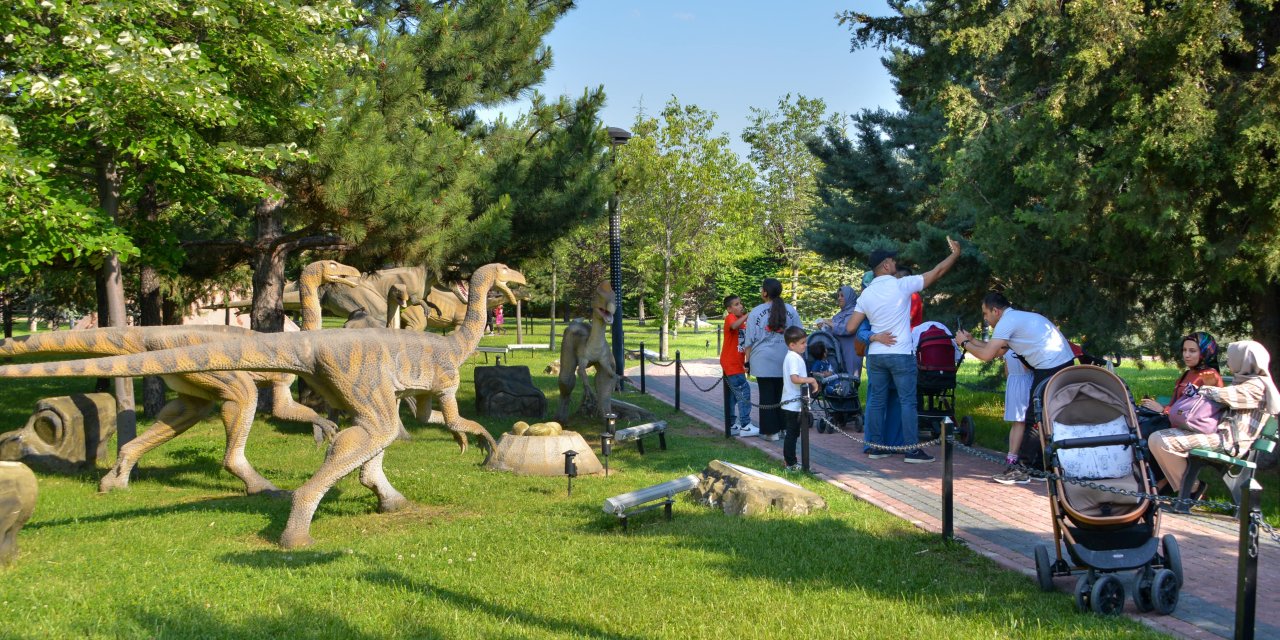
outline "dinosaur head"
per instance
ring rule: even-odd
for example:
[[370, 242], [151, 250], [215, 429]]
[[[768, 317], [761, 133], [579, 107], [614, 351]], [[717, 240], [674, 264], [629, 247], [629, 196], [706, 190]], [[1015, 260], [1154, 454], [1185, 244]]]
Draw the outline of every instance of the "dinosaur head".
[[406, 287], [402, 284], [392, 284], [388, 291], [388, 307], [393, 306], [401, 308], [406, 308], [410, 302], [410, 297]]
[[493, 287], [501, 291], [506, 297], [508, 302], [512, 304], [517, 304], [517, 298], [508, 285], [513, 284], [527, 284], [527, 280], [523, 274], [502, 264], [494, 263], [481, 268], [493, 270]]
[[300, 282], [304, 282], [317, 287], [322, 284], [335, 283], [351, 287], [359, 285], [360, 272], [353, 267], [331, 260], [321, 260], [309, 264], [304, 268], [299, 278]]
[[614, 292], [608, 282], [602, 282], [597, 288], [593, 300], [593, 313], [598, 314], [606, 325], [612, 323], [614, 314], [616, 311], [616, 301]]

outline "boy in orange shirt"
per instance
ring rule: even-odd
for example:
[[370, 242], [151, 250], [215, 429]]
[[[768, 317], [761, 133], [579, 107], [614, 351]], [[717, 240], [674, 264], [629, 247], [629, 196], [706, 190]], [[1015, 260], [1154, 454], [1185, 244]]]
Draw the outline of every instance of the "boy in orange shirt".
[[738, 296], [730, 295], [724, 301], [726, 312], [720, 361], [726, 384], [730, 390], [735, 401], [729, 408], [732, 423], [731, 434], [740, 437], [750, 437], [759, 435], [759, 428], [750, 422], [751, 410], [751, 392], [744, 365], [744, 355], [740, 345], [740, 329], [748, 319], [742, 301]]

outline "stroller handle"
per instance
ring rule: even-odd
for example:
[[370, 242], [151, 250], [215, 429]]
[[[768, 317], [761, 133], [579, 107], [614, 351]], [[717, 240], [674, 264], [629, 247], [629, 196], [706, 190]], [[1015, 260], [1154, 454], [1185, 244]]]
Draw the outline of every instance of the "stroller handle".
[[1137, 434], [1126, 434], [1108, 435], [1066, 439], [1054, 442], [1046, 448], [1046, 455], [1050, 454], [1053, 449], [1066, 449], [1085, 448], [1136, 444], [1139, 440]]

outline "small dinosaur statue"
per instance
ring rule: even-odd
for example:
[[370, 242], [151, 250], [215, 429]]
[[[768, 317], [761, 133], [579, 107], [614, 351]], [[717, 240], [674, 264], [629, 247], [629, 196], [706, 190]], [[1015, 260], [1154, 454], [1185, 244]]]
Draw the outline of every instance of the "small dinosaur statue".
[[[593, 294], [591, 319], [589, 324], [578, 319], [567, 326], [562, 336], [558, 381], [560, 397], [555, 421], [563, 424], [566, 420], [576, 379], [581, 381], [584, 398], [578, 412], [585, 414], [593, 413], [602, 419], [611, 412], [627, 420], [653, 420], [653, 414], [637, 406], [611, 398], [618, 379], [612, 352], [606, 338], [607, 328], [612, 322], [616, 308], [615, 295], [609, 283], [602, 281]], [[587, 367], [595, 368], [595, 388], [594, 393], [587, 382]]]
[[497, 263], [481, 267], [472, 275], [472, 290], [479, 294], [471, 300], [465, 322], [450, 336], [382, 329], [262, 334], [244, 338], [130, 355], [60, 362], [0, 366], [0, 378], [61, 377], [85, 376], [104, 377], [159, 375], [241, 370], [298, 374], [334, 406], [353, 415], [353, 425], [337, 433], [322, 464], [315, 474], [293, 492], [291, 512], [280, 542], [286, 549], [311, 544], [310, 525], [321, 498], [341, 478], [360, 467], [360, 482], [377, 494], [380, 511], [396, 511], [410, 504], [388, 481], [382, 468], [384, 451], [395, 439], [400, 423], [397, 398], [411, 391], [431, 391], [439, 395], [447, 427], [452, 431], [477, 435], [490, 456], [497, 445], [484, 426], [460, 416], [456, 396], [460, 381], [459, 369], [481, 338], [487, 311], [483, 295], [494, 286], [514, 300], [507, 283], [525, 283], [524, 275]]
[[[272, 415], [280, 419], [313, 424], [318, 439], [336, 434], [337, 426], [308, 407], [294, 401], [290, 389], [295, 375], [269, 372], [222, 371], [165, 375], [160, 376], [178, 396], [162, 408], [151, 427], [121, 448], [118, 460], [100, 482], [99, 491], [127, 488], [132, 470], [143, 455], [178, 436], [209, 414], [218, 402], [222, 403], [221, 415], [228, 438], [222, 466], [245, 483], [247, 494], [283, 493], [254, 469], [245, 456], [245, 446], [255, 413], [259, 387], [270, 386], [274, 389]], [[243, 338], [257, 334], [242, 327], [211, 325], [109, 328], [42, 333], [0, 341], [0, 356], [29, 354], [114, 356], [150, 352]], [[320, 325], [319, 305], [313, 291], [320, 283], [354, 281], [359, 271], [332, 261], [319, 261], [306, 266], [300, 279], [311, 293], [303, 298], [308, 301], [303, 313], [303, 328], [314, 328]]]

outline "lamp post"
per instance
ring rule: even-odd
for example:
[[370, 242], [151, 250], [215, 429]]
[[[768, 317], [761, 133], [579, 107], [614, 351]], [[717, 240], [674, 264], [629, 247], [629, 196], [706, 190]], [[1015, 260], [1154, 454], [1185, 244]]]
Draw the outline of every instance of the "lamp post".
[[[624, 368], [624, 351], [622, 313], [621, 235], [617, 181], [615, 172], [614, 181], [614, 189], [609, 201], [610, 225], [609, 234], [610, 256], [610, 284], [615, 294], [615, 311], [612, 323], [611, 337], [615, 368], [617, 375], [617, 389], [621, 391]], [[616, 166], [617, 146], [626, 145], [631, 136], [630, 132], [622, 128], [608, 127], [611, 150], [611, 165]]]

